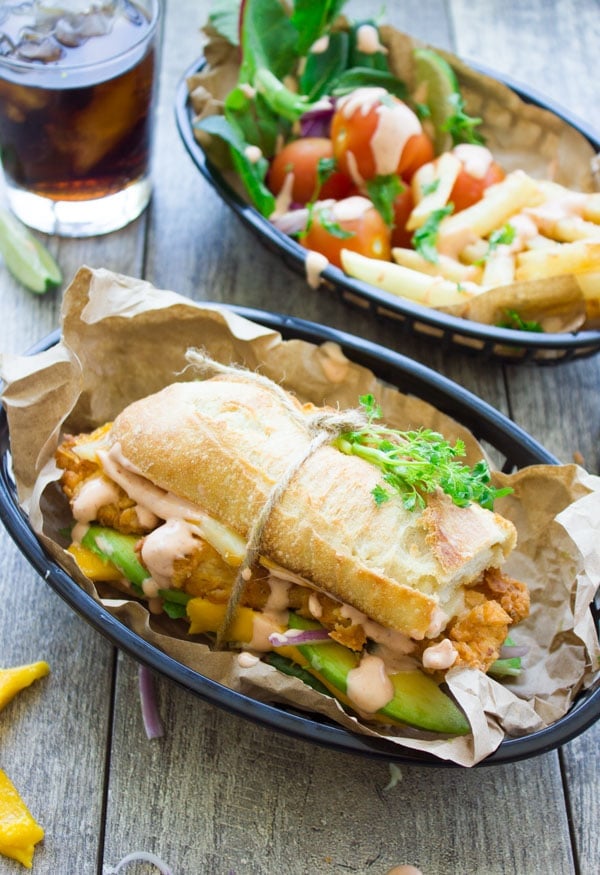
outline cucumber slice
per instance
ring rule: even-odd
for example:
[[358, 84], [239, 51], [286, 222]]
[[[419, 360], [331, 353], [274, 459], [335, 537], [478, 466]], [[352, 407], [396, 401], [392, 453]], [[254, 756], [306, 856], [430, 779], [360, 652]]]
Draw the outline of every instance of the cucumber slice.
[[0, 210], [0, 252], [9, 271], [21, 284], [34, 293], [41, 294], [59, 286], [62, 282], [62, 272], [53, 257], [41, 242], [31, 234], [29, 230], [10, 213], [5, 210]]

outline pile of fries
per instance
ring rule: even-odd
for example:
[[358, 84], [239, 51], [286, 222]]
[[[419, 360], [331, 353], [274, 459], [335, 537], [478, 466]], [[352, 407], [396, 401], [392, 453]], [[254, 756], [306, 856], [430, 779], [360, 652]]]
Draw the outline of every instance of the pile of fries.
[[[479, 202], [453, 215], [448, 209], [449, 196], [460, 168], [460, 160], [450, 151], [418, 170], [412, 181], [414, 205], [406, 227], [414, 232], [436, 218], [435, 250], [430, 258], [410, 248], [393, 248], [391, 263], [372, 260], [345, 250], [342, 257], [345, 273], [396, 295], [481, 322], [535, 330], [574, 330], [600, 323], [600, 192], [577, 192], [551, 181], [535, 179], [519, 168], [507, 174], [504, 180], [488, 188]], [[507, 314], [517, 310], [524, 320], [520, 325], [507, 324]]]

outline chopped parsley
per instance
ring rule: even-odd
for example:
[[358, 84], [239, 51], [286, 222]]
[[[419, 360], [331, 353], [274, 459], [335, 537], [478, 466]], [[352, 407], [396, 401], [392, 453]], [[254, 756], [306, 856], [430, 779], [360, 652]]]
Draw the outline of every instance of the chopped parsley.
[[453, 204], [449, 204], [444, 207], [431, 212], [422, 226], [416, 230], [412, 238], [412, 242], [415, 250], [421, 254], [423, 258], [432, 263], [437, 263], [439, 259], [436, 246], [440, 223], [447, 216], [452, 213], [454, 208]]
[[501, 245], [510, 245], [514, 240], [516, 232], [514, 226], [509, 223], [499, 229], [492, 231], [488, 239], [488, 247], [486, 252], [483, 256], [474, 263], [480, 265], [485, 263], [495, 249]]
[[480, 145], [484, 144], [484, 138], [476, 129], [482, 122], [481, 118], [469, 116], [465, 111], [465, 103], [461, 94], [457, 92], [449, 97], [454, 109], [453, 113], [446, 121], [441, 128], [446, 131], [451, 135], [453, 144], [468, 143]]
[[505, 311], [505, 319], [501, 322], [500, 322], [498, 327], [539, 333], [543, 333], [543, 328], [539, 322], [531, 320], [524, 320], [516, 310], [507, 308]]

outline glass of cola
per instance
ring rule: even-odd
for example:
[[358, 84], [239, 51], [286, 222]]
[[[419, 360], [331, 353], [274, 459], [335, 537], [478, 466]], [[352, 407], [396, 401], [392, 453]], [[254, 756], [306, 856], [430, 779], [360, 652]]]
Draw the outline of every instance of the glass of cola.
[[151, 195], [150, 160], [160, 0], [0, 0], [0, 155], [9, 205], [20, 221], [43, 232], [76, 237], [106, 233], [121, 228], [141, 214]]

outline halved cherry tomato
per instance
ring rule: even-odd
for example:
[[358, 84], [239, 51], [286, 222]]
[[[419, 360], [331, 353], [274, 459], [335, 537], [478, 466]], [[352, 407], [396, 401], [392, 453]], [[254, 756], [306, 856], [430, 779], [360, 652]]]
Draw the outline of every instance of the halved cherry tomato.
[[361, 88], [340, 99], [332, 120], [331, 133], [334, 155], [338, 162], [339, 169], [351, 176], [358, 185], [379, 175], [383, 176], [398, 173], [408, 180], [414, 171], [433, 157], [433, 147], [414, 112], [402, 101], [380, 88]]
[[395, 198], [393, 204], [393, 214], [394, 216], [391, 240], [392, 246], [406, 248], [412, 246], [412, 236], [414, 232], [406, 230], [406, 224], [414, 205], [414, 200], [412, 190], [409, 185], [405, 185], [403, 189]]
[[318, 252], [325, 256], [331, 264], [342, 267], [340, 254], [342, 249], [348, 249], [374, 259], [390, 260], [391, 256], [390, 230], [379, 213], [368, 199], [361, 196], [353, 196], [343, 200], [322, 202], [315, 204], [307, 232], [299, 240], [308, 249]]
[[289, 143], [274, 157], [268, 172], [267, 183], [270, 190], [276, 195], [282, 191], [288, 173], [293, 173], [293, 183], [291, 193], [292, 201], [303, 204], [319, 199], [331, 198], [341, 199], [347, 196], [354, 187], [352, 180], [345, 174], [335, 169], [320, 185], [318, 171], [319, 161], [322, 159], [333, 160], [333, 146], [330, 139], [316, 138], [302, 138]]
[[[493, 160], [485, 147], [468, 144], [467, 146], [459, 146], [454, 149], [455, 153], [463, 162], [463, 167], [459, 172], [450, 195], [449, 199], [454, 205], [454, 213], [458, 212], [472, 205], [481, 199], [485, 190], [489, 187], [505, 179], [505, 172], [498, 163]], [[469, 166], [468, 157], [469, 153], [474, 154], [481, 150], [479, 158], [475, 159], [481, 168], [475, 175], [474, 171], [469, 172]]]

